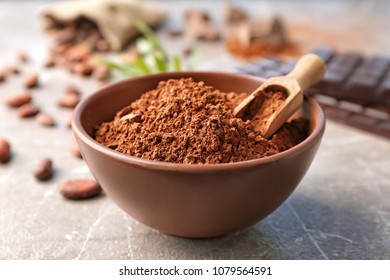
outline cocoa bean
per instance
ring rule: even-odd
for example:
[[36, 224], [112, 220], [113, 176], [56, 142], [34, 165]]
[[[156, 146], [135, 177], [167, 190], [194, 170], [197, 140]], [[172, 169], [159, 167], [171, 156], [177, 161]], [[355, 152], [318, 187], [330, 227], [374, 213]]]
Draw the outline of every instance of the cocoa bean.
[[93, 69], [92, 65], [91, 65], [87, 63], [77, 63], [73, 65], [71, 71], [76, 74], [78, 75], [85, 76], [90, 76], [92, 73]]
[[20, 70], [17, 68], [13, 66], [10, 66], [6, 68], [5, 72], [9, 75], [16, 75], [20, 74]]
[[51, 68], [55, 66], [56, 65], [55, 60], [55, 59], [50, 57], [49, 59], [48, 57], [44, 63], [44, 67], [47, 68]]
[[85, 61], [89, 59], [92, 52], [92, 51], [91, 47], [87, 44], [76, 44], [78, 45], [73, 45], [67, 49], [66, 53], [65, 54], [68, 60], [74, 62], [80, 62]]
[[55, 126], [55, 121], [53, 117], [45, 113], [39, 113], [37, 116], [37, 122], [42, 125], [44, 126], [51, 127]]
[[33, 104], [29, 103], [23, 105], [19, 108], [18, 113], [21, 118], [27, 118], [36, 116], [39, 112], [40, 111], [38, 107]]
[[50, 54], [57, 55], [62, 55], [72, 46], [69, 44], [62, 44], [58, 45], [54, 45], [49, 48], [49, 51], [52, 53]]
[[53, 171], [52, 164], [52, 160], [48, 158], [43, 158], [37, 162], [33, 169], [33, 173], [36, 178], [41, 181], [50, 179], [52, 176]]
[[73, 94], [66, 94], [61, 97], [60, 98], [58, 102], [59, 106], [66, 108], [75, 108], [79, 102], [80, 100], [80, 99], [77, 95]]
[[31, 102], [32, 98], [32, 96], [31, 95], [27, 93], [22, 93], [24, 94], [13, 95], [9, 96], [4, 99], [5, 104], [6, 104], [11, 107], [19, 107], [23, 105]]
[[76, 36], [76, 32], [73, 26], [69, 26], [69, 27], [64, 28], [56, 31], [53, 35], [56, 42], [61, 45], [67, 44], [73, 42]]
[[5, 74], [0, 72], [0, 83], [4, 82], [6, 79], [6, 78]]
[[58, 190], [62, 196], [66, 197], [65, 198], [77, 200], [89, 198], [101, 194], [102, 190], [99, 184], [95, 180], [91, 179], [79, 179], [75, 180], [64, 180], [58, 184]]
[[56, 63], [57, 65], [66, 69], [71, 70], [71, 67], [73, 67], [73, 64], [68, 61], [65, 57], [61, 56], [59, 56], [58, 58], [57, 56]]
[[80, 96], [81, 95], [79, 89], [75, 86], [71, 84], [68, 84], [65, 88], [65, 94], [73, 94], [77, 96]]
[[3, 138], [0, 138], [0, 163], [5, 163], [9, 161], [11, 154], [11, 147], [10, 142]]
[[20, 51], [17, 55], [17, 57], [18, 61], [24, 63], [28, 61], [28, 56], [26, 52], [22, 51]]
[[24, 86], [27, 88], [33, 88], [37, 87], [39, 82], [38, 81], [38, 75], [34, 73], [30, 73], [26, 75], [24, 81]]

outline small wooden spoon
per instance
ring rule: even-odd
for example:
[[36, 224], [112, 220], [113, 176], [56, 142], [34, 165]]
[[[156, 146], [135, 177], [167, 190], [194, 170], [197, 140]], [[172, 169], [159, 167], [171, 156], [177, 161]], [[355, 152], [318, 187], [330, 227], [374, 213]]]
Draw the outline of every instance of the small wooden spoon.
[[301, 106], [303, 102], [303, 91], [309, 87], [322, 79], [326, 71], [326, 67], [324, 62], [319, 56], [312, 54], [307, 54], [300, 58], [291, 72], [285, 76], [274, 77], [269, 79], [254, 91], [235, 108], [234, 112], [234, 116], [242, 118], [249, 104], [265, 91], [279, 89], [286, 92], [287, 96], [286, 100], [284, 102], [268, 119], [265, 126], [261, 129], [255, 125], [255, 130], [259, 131], [264, 138], [268, 138], [274, 134]]

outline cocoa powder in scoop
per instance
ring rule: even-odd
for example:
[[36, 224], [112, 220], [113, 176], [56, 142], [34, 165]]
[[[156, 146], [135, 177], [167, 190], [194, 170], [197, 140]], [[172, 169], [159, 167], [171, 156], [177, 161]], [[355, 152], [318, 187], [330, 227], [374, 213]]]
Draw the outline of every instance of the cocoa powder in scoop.
[[263, 138], [260, 133], [255, 131], [252, 120], [244, 120], [233, 116], [234, 107], [240, 103], [247, 95], [246, 93], [222, 92], [202, 82], [197, 82], [188, 77], [176, 80], [161, 81], [157, 88], [143, 94], [140, 98], [118, 112], [113, 121], [103, 123], [96, 129], [95, 139], [105, 146], [122, 153], [146, 159], [175, 163], [198, 164], [225, 163], [242, 161], [264, 157], [275, 154], [290, 148], [298, 144], [308, 136], [308, 121], [304, 119], [298, 119], [286, 124], [270, 139]]
[[250, 120], [254, 125], [255, 130], [260, 132], [263, 136], [268, 128], [268, 122], [270, 118], [284, 103], [287, 97], [287, 93], [280, 89], [268, 88], [261, 92], [249, 105], [246, 109], [243, 114], [243, 120]]

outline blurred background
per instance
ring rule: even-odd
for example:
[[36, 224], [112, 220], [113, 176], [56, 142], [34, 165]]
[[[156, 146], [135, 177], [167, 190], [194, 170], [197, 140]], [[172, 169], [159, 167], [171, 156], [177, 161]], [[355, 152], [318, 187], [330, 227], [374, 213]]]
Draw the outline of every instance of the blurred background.
[[[389, 28], [390, 2], [383, 0], [298, 1], [154, 1], [152, 6], [149, 1], [0, 1], [0, 138], [8, 141], [11, 147], [10, 158], [0, 166], [0, 259], [364, 259], [390, 259], [390, 209], [389, 198], [390, 142], [390, 43]], [[162, 71], [200, 70], [238, 72], [265, 78], [288, 73], [299, 55], [314, 51], [328, 63], [328, 72], [324, 79], [306, 93], [319, 101], [327, 116], [327, 128], [319, 153], [306, 177], [288, 201], [267, 219], [242, 232], [212, 240], [185, 240], [164, 235], [141, 224], [126, 215], [103, 194], [87, 200], [75, 201], [63, 198], [57, 187], [59, 182], [69, 179], [92, 178], [75, 145], [70, 127], [72, 111], [79, 101], [101, 87], [124, 78]], [[50, 178], [44, 181], [38, 180], [32, 171], [36, 162], [46, 156], [54, 162]], [[15, 97], [26, 94], [29, 100], [15, 105]]]

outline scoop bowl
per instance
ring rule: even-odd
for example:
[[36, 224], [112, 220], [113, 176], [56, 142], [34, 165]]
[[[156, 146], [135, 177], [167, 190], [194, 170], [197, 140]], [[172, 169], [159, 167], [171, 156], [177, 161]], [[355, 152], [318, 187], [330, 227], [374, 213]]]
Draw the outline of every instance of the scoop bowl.
[[325, 127], [324, 115], [318, 104], [311, 98], [305, 98], [303, 106], [293, 117], [304, 116], [310, 120], [310, 132], [308, 138], [296, 146], [286, 151], [264, 158], [234, 163], [199, 165], [178, 164], [147, 160], [119, 153], [100, 144], [93, 139], [94, 129], [102, 122], [112, 120], [116, 112], [140, 97], [142, 93], [155, 88], [159, 82], [164, 80], [191, 77], [196, 81], [202, 81], [222, 91], [251, 92], [262, 84], [263, 79], [244, 75], [212, 72], [176, 72], [151, 75], [124, 80], [102, 88], [85, 99], [75, 109], [72, 127], [82, 155], [91, 172], [109, 197], [130, 216], [144, 224], [165, 233], [177, 236], [198, 238], [213, 237], [228, 234], [242, 229], [258, 222], [270, 214], [284, 202], [297, 186], [309, 168], [320, 144]]

